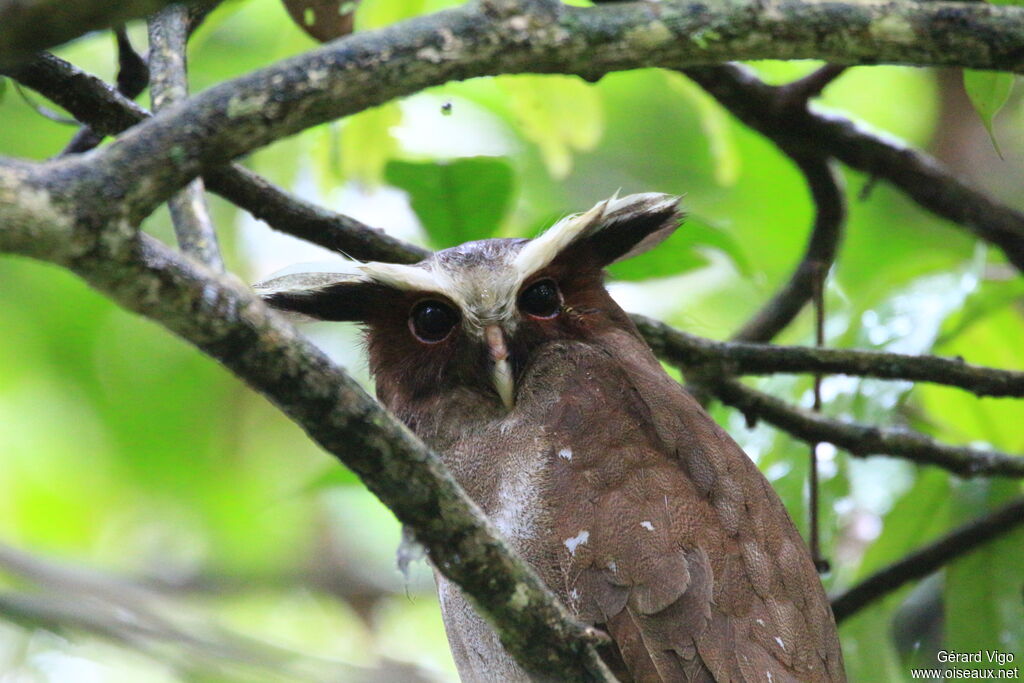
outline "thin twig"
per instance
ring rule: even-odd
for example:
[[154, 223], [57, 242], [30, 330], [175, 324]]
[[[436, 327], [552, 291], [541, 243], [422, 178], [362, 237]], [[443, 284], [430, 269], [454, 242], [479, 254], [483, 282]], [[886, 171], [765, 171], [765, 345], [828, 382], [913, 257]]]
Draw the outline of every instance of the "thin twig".
[[[812, 558], [818, 571], [822, 573], [829, 571], [829, 562], [821, 554], [819, 519], [819, 491], [818, 450], [821, 442], [811, 442], [809, 450], [809, 474], [810, 546]], [[825, 313], [824, 286], [828, 270], [824, 263], [820, 265], [813, 277], [813, 306], [815, 314], [815, 349], [822, 349], [825, 343], [824, 329]], [[814, 373], [812, 412], [820, 415], [822, 408], [821, 386], [822, 380], [822, 373]]]
[[204, 175], [209, 189], [249, 212], [255, 217], [266, 222], [270, 227], [358, 260], [371, 260], [402, 263], [415, 263], [427, 257], [430, 252], [422, 247], [396, 239], [380, 229], [369, 226], [349, 216], [322, 208], [282, 189], [255, 173], [237, 164], [215, 170]]
[[19, 82], [14, 83], [15, 90], [23, 102], [40, 116], [50, 121], [63, 125], [75, 125], [77, 122], [73, 119], [67, 117], [35, 101], [25, 91]]
[[[151, 99], [156, 112], [185, 99], [188, 95], [187, 72], [187, 43], [191, 12], [186, 5], [174, 4], [154, 15], [149, 21]], [[217, 272], [224, 272], [217, 236], [208, 210], [202, 178], [190, 182], [185, 188], [169, 199], [168, 203], [178, 243], [183, 252], [197, 259]]]
[[826, 64], [804, 77], [778, 87], [777, 91], [782, 109], [797, 107], [805, 108], [809, 100], [820, 95], [825, 88], [846, 71], [846, 65]]
[[965, 524], [932, 543], [910, 554], [893, 564], [879, 571], [831, 600], [835, 621], [840, 622], [872, 603], [891, 593], [910, 581], [921, 578], [999, 536], [1011, 532], [1024, 523], [1024, 498], [1020, 498], [985, 516]]
[[842, 230], [846, 214], [846, 206], [841, 177], [833, 165], [825, 158], [792, 153], [786, 148], [782, 148], [793, 160], [806, 178], [815, 208], [815, 219], [804, 255], [788, 281], [779, 290], [732, 338], [737, 341], [764, 342], [771, 340], [795, 318], [812, 297], [816, 274], [822, 269], [827, 271], [834, 261], [842, 235]]
[[[906, 356], [873, 352], [764, 346], [748, 344], [715, 342], [683, 333], [657, 321], [634, 315], [633, 320], [656, 354], [679, 367], [690, 380], [725, 403], [738, 409], [752, 422], [762, 419], [808, 443], [827, 442], [858, 456], [885, 455], [903, 457], [919, 464], [938, 465], [963, 477], [988, 476], [1024, 477], [1024, 458], [995, 451], [943, 444], [925, 435], [907, 430], [877, 427], [832, 419], [794, 407], [776, 398], [750, 388], [729, 377], [740, 372], [823, 372], [949, 383], [961, 382], [976, 383], [983, 388], [977, 393], [997, 393], [1013, 386], [1014, 390], [1001, 395], [1019, 395], [1024, 389], [1024, 374], [975, 367], [941, 358]], [[947, 370], [953, 377], [945, 377]]]
[[833, 374], [934, 383], [962, 388], [978, 396], [1007, 397], [1024, 397], [1024, 372], [1003, 370], [969, 364], [960, 359], [900, 354], [864, 350], [824, 349], [714, 341], [678, 330], [664, 323], [644, 316], [634, 315], [633, 320], [657, 354], [666, 360], [687, 370], [711, 373], [741, 375], [761, 375], [777, 373], [810, 373]]
[[733, 379], [702, 375], [691, 379], [704, 386], [724, 403], [738, 409], [751, 421], [764, 420], [800, 439], [809, 442], [828, 442], [856, 456], [885, 455], [904, 458], [918, 464], [939, 466], [965, 478], [981, 476], [1024, 477], [1024, 457], [990, 450], [944, 444], [926, 435], [908, 430], [895, 428], [883, 428], [828, 418], [800, 409], [774, 397], [748, 387]]

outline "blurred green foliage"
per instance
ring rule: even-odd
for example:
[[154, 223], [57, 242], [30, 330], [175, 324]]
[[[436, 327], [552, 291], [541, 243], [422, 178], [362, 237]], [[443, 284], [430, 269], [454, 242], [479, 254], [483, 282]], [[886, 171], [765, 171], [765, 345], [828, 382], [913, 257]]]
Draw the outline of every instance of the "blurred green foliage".
[[[247, 635], [315, 657], [373, 666], [382, 656], [413, 661], [451, 680], [455, 676], [423, 563], [406, 580], [393, 569], [401, 533], [388, 512], [294, 426], [215, 363], [148, 322], [127, 314], [58, 268], [11, 257], [0, 259], [0, 464], [0, 541], [47, 558], [170, 586], [175, 604]], [[279, 142], [245, 160], [252, 169], [312, 200], [435, 248], [494, 235], [528, 235], [615, 192], [660, 191], [683, 194], [691, 222], [654, 253], [613, 268], [613, 291], [625, 306], [706, 336], [725, 339], [787, 278], [804, 245], [813, 212], [802, 177], [769, 142], [738, 124], [710, 98], [680, 75], [645, 70], [610, 75], [594, 85], [566, 76], [511, 76], [449, 84]], [[827, 292], [829, 345], [962, 356], [973, 363], [1024, 369], [1024, 287], [999, 254], [917, 207], [896, 191], [846, 170], [850, 211], [847, 237]], [[838, 591], [1020, 491], [1018, 482], [961, 482], [941, 471], [881, 458], [856, 460], [826, 447], [823, 452], [823, 539], [835, 570], [824, 581]], [[967, 98], [931, 71], [893, 67], [853, 68], [827, 90], [820, 104], [915, 146], [952, 145], [964, 156], [945, 160], [998, 196], [1022, 181], [1021, 101], [1010, 95], [996, 124], [1005, 162], [996, 159], [976, 118], [950, 132], [938, 125], [971, 114]], [[977, 398], [953, 389], [832, 377], [825, 382], [826, 414], [884, 425], [906, 425], [954, 443], [981, 443], [1024, 453], [1024, 422], [1019, 401]], [[951, 566], [928, 590], [935, 594], [923, 621], [939, 627], [940, 646], [956, 650], [995, 649], [1024, 656], [1024, 537], [1018, 532]], [[0, 678], [10, 671], [32, 680], [180, 680], [198, 675], [73, 630], [59, 637], [31, 626], [0, 623]], [[195, 36], [189, 57], [195, 91], [313, 47], [276, 2], [237, 1], [221, 6]], [[899, 620], [912, 602], [910, 587], [858, 614], [840, 629], [852, 681], [903, 680], [932, 642]], [[230, 269], [250, 280], [324, 253], [272, 232], [216, 198], [213, 210]], [[803, 530], [807, 446], [763, 425], [750, 429], [741, 417], [719, 406], [712, 411], [759, 463]], [[75, 131], [41, 116], [8, 84], [0, 86], [0, 154], [39, 159], [57, 154]], [[112, 36], [94, 35], [60, 49], [61, 56], [109, 80], [115, 68]], [[357, 335], [345, 326], [317, 324], [308, 330], [336, 359], [367, 380]], [[364, 0], [356, 16], [359, 31], [455, 2]], [[809, 406], [810, 378], [778, 376], [754, 382], [772, 393]], [[815, 68], [811, 63], [762, 63], [755, 66], [769, 82], [785, 82]], [[781, 338], [787, 343], [810, 343], [812, 322], [806, 313]], [[166, 212], [157, 213], [145, 227], [162, 239], [172, 239]], [[0, 589], [24, 589], [25, 583], [0, 571]], [[134, 24], [130, 34], [144, 45], [144, 27]]]

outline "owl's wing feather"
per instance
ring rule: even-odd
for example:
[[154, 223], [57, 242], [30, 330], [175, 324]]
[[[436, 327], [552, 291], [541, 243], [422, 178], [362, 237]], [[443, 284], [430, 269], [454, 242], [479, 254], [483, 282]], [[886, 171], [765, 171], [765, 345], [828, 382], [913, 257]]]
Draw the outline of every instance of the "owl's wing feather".
[[567, 596], [581, 618], [606, 627], [634, 681], [843, 681], [842, 661], [827, 600], [803, 543], [774, 491], [746, 455], [658, 364], [649, 351], [625, 338], [575, 354], [576, 376], [588, 378], [567, 388], [551, 416], [552, 438], [571, 441], [558, 446], [570, 449], [574, 457], [558, 459], [553, 483], [562, 501], [554, 516], [554, 531], [564, 547], [558, 556]]

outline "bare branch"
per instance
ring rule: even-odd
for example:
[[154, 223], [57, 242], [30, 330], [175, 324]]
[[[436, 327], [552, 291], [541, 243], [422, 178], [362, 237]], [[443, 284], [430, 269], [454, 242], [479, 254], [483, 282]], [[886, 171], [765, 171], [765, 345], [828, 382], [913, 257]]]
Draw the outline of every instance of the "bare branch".
[[908, 430], [892, 428], [882, 428], [832, 419], [791, 406], [781, 400], [745, 386], [736, 379], [702, 377], [694, 379], [724, 403], [738, 409], [751, 421], [762, 419], [802, 440], [809, 442], [828, 442], [857, 456], [887, 455], [904, 458], [918, 464], [936, 465], [965, 478], [980, 476], [1024, 477], [1024, 457], [969, 447], [943, 444], [925, 435]]
[[951, 174], [939, 161], [924, 153], [904, 146], [889, 137], [884, 138], [841, 116], [816, 112], [806, 107], [780, 107], [779, 89], [765, 84], [748, 69], [737, 65], [722, 66], [687, 70], [686, 74], [695, 80], [741, 121], [788, 149], [819, 157], [833, 157], [854, 168], [875, 177], [888, 180], [924, 208], [941, 217], [965, 227], [980, 238], [1000, 248], [1018, 269], [1024, 271], [1024, 213], [999, 203]]
[[371, 227], [351, 217], [322, 208], [282, 189], [238, 164], [209, 171], [204, 176], [211, 190], [246, 210], [275, 229], [300, 238], [355, 259], [403, 263], [416, 263], [430, 254], [428, 250], [392, 237], [380, 229]]
[[[828, 560], [821, 554], [819, 527], [819, 497], [818, 442], [811, 442], [809, 450], [809, 501], [810, 545], [812, 558], [819, 573], [827, 572], [830, 567]], [[824, 291], [828, 268], [821, 262], [817, 272], [813, 274], [812, 295], [815, 317], [815, 349], [822, 349], [825, 344], [825, 302]], [[821, 373], [814, 373], [812, 411], [820, 415], [822, 408], [821, 386], [823, 377]]]
[[1024, 397], [1024, 372], [1001, 370], [969, 364], [960, 359], [843, 349], [822, 349], [716, 341], [692, 335], [645, 316], [634, 315], [633, 319], [656, 353], [669, 362], [701, 374], [710, 373], [744, 375], [757, 375], [777, 373], [808, 373], [837, 374], [940, 384], [962, 388], [978, 396], [1009, 397]]
[[105, 136], [119, 133], [148, 118], [149, 112], [99, 78], [82, 71], [64, 60], [48, 53], [41, 53], [15, 66], [6, 68], [2, 72], [18, 82], [35, 90], [68, 111], [79, 121], [90, 125], [97, 133]]
[[843, 65], [831, 64], [826, 64], [802, 78], [778, 87], [776, 91], [780, 100], [780, 108], [789, 108], [800, 107], [805, 108], [810, 100], [820, 95], [827, 86], [844, 73], [847, 67]]
[[[186, 5], [174, 4], [151, 17], [149, 25], [151, 94], [154, 111], [160, 111], [188, 97], [187, 65], [187, 44], [191, 15]], [[219, 273], [224, 269], [216, 234], [205, 198], [203, 179], [196, 179], [171, 198], [168, 203], [179, 247], [185, 252]]]
[[832, 598], [831, 604], [836, 621], [840, 622], [872, 603], [895, 591], [910, 581], [922, 578], [997, 537], [1015, 530], [1024, 523], [1024, 498], [1015, 501], [985, 516], [967, 523], [932, 543], [908, 555], [897, 562], [883, 569], [841, 594]]

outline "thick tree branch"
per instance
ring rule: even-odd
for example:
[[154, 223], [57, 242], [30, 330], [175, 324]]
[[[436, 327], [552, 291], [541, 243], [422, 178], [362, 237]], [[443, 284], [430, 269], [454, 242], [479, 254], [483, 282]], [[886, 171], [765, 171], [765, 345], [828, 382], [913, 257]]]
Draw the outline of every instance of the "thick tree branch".
[[[773, 141], [785, 140], [796, 148], [819, 154], [827, 152], [857, 168], [889, 178], [926, 207], [946, 218], [964, 224], [982, 237], [1002, 247], [1016, 263], [1015, 253], [1021, 253], [1019, 263], [1024, 265], [1024, 215], [997, 203], [949, 175], [932, 159], [860, 130], [850, 121], [806, 112], [801, 116], [779, 115], [774, 105], [780, 100], [772, 89], [738, 67], [727, 66], [703, 70], [711, 77], [697, 80], [746, 123], [763, 132], [771, 129]], [[14, 74], [23, 82], [45, 92], [45, 82], [62, 76], [50, 63], [43, 63], [26, 73]], [[143, 117], [125, 116], [124, 110], [107, 102], [100, 108], [110, 122], [119, 121], [107, 132], [120, 132]], [[354, 256], [382, 260], [389, 256], [394, 260], [413, 260], [400, 246], [388, 245], [378, 254], [357, 255], [352, 249], [341, 248]], [[302, 216], [311, 226], [324, 225], [316, 211], [305, 211]], [[93, 83], [78, 92], [100, 90]], [[314, 61], [312, 54], [299, 59], [308, 64]], [[82, 74], [76, 74], [75, 80], [89, 80]], [[95, 109], [96, 105], [83, 105], [84, 110]], [[647, 61], [654, 63], [662, 61], [660, 57]], [[951, 5], [958, 13], [961, 5]], [[319, 51], [331, 53], [332, 47]], [[71, 108], [71, 103], [63, 102], [63, 106]]]
[[1019, 499], [983, 517], [966, 524], [934, 542], [908, 555], [897, 562], [881, 570], [845, 592], [833, 598], [831, 602], [836, 621], [840, 622], [875, 601], [898, 589], [910, 581], [924, 577], [961, 556], [969, 553], [998, 536], [1011, 532], [1024, 523], [1024, 499]]
[[657, 354], [668, 362], [702, 374], [735, 375], [757, 375], [777, 373], [805, 373], [838, 374], [940, 384], [962, 388], [978, 396], [1009, 397], [1024, 397], [1024, 372], [1000, 370], [969, 364], [960, 359], [910, 355], [858, 350], [797, 347], [715, 341], [683, 332], [661, 322], [644, 316], [634, 315], [633, 320]]
[[[79, 201], [91, 202], [96, 196], [117, 195], [131, 222], [136, 222], [196, 175], [299, 130], [455, 79], [516, 72], [575, 73], [593, 79], [611, 71], [647, 66], [678, 68], [727, 59], [817, 57], [840, 63], [887, 62], [958, 65], [1016, 71], [1024, 67], [1017, 40], [1024, 30], [1024, 9], [976, 3], [848, 4], [781, 2], [766, 13], [755, 0], [707, 6], [695, 13], [691, 4], [678, 0], [656, 4], [628, 3], [591, 8], [562, 7], [557, 15], [493, 15], [485, 4], [474, 3], [367, 33], [357, 33], [308, 53], [207, 90], [181, 106], [145, 122], [121, 137], [119, 144], [96, 150], [94, 157], [61, 159], [52, 170], [64, 189], [74, 186]], [[135, 177], [147, 177], [148, 183], [135, 183]]]
[[131, 19], [144, 17], [169, 4], [173, 0], [123, 0], [116, 2], [93, 0], [81, 0], [74, 2], [66, 2], [62, 0], [0, 0], [0, 61], [0, 65], [7, 65], [28, 57], [33, 53], [62, 43], [94, 30], [108, 28]]
[[741, 121], [787, 149], [820, 156], [831, 156], [856, 169], [892, 183], [924, 208], [943, 218], [963, 226], [981, 238], [1000, 248], [1018, 269], [1024, 271], [1024, 213], [1001, 204], [955, 177], [934, 158], [871, 132], [854, 122], [836, 115], [816, 112], [806, 107], [779, 106], [787, 102], [786, 86], [772, 87], [762, 82], [747, 68], [735, 64], [686, 70], [686, 74], [704, 88]]
[[[232, 164], [209, 171], [204, 177], [209, 188], [270, 225], [273, 229], [293, 235], [355, 259], [405, 263], [414, 263], [426, 257], [429, 252], [421, 247], [393, 238], [380, 229], [370, 227], [350, 217], [321, 208], [280, 188], [238, 164]], [[69, 111], [79, 120], [106, 135], [117, 134], [148, 118], [150, 113], [121, 95], [101, 80], [52, 55], [42, 54], [6, 72], [13, 78], [37, 91]]]
[[831, 268], [836, 256], [846, 215], [846, 206], [842, 180], [836, 168], [826, 157], [791, 154], [793, 160], [806, 178], [815, 208], [815, 217], [806, 251], [790, 278], [779, 290], [733, 337], [735, 341], [766, 342], [772, 339], [794, 319], [812, 297], [816, 278]]
[[[160, 111], [188, 97], [187, 63], [187, 44], [191, 14], [186, 5], [176, 4], [166, 8], [152, 17], [149, 24], [151, 95], [154, 111]], [[213, 270], [223, 272], [224, 268], [216, 235], [205, 197], [205, 189], [202, 179], [196, 179], [171, 198], [168, 203], [178, 243], [183, 252], [195, 258]]]

